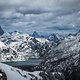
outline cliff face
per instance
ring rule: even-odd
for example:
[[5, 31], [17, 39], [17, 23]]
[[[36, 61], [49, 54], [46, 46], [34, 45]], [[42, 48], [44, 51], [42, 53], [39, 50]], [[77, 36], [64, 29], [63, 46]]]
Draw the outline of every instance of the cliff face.
[[0, 37], [3, 33], [4, 35], [4, 32], [2, 28], [1, 27], [0, 25]]

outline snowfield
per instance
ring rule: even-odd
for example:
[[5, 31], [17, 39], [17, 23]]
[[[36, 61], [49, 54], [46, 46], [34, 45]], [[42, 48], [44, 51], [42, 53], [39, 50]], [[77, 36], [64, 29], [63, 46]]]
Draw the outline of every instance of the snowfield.
[[33, 80], [36, 76], [38, 79], [39, 80], [39, 79], [42, 80], [42, 79], [39, 75], [40, 71], [36, 71], [31, 73], [32, 72], [23, 71], [19, 69], [15, 68], [12, 67], [4, 64], [0, 63], [0, 70], [6, 74], [7, 78], [7, 80], [31, 80], [31, 77]]

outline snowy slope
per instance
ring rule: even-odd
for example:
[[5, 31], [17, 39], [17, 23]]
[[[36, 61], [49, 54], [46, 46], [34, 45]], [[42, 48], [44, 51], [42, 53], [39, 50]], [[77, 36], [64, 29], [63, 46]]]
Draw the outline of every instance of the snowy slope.
[[16, 31], [14, 32], [9, 33], [5, 33], [1, 36], [0, 37], [0, 53], [1, 51], [0, 58], [1, 56], [0, 61], [9, 61], [7, 60], [11, 61], [14, 60], [12, 61], [19, 60], [17, 61], [23, 60], [27, 60], [29, 58], [38, 58], [39, 56], [39, 55], [36, 50], [34, 50], [31, 48], [38, 45], [36, 44], [42, 45], [46, 43], [44, 42], [48, 42], [48, 40], [44, 38], [34, 38], [25, 33], [21, 33]]
[[15, 68], [12, 67], [4, 64], [0, 63], [0, 70], [6, 74], [7, 78], [7, 80], [30, 80], [32, 79], [30, 78], [35, 79], [36, 76], [38, 80], [40, 79], [41, 80], [43, 79], [39, 76], [40, 71], [36, 71], [31, 73], [32, 72], [23, 71], [19, 69]]
[[49, 42], [49, 40], [44, 38], [37, 38], [35, 39], [42, 43]]
[[5, 48], [6, 48], [6, 46], [1, 40], [0, 42], [0, 49]]
[[[65, 37], [67, 38], [63, 40], [55, 47], [52, 46], [50, 47], [51, 51], [50, 49], [47, 53], [46, 51], [45, 57], [46, 55], [46, 58], [44, 62], [44, 67], [45, 65], [44, 70], [46, 66], [46, 70], [52, 70], [56, 71], [54, 70], [59, 71], [63, 72], [62, 71], [64, 72], [69, 70], [69, 71], [67, 75], [71, 74], [76, 67], [77, 70], [80, 65], [80, 32], [77, 33], [73, 35], [69, 35], [71, 36]], [[54, 68], [53, 66], [54, 64]]]
[[[51, 72], [50, 74], [46, 72], [41, 71], [37, 71], [31, 72], [21, 70], [7, 65], [0, 63], [0, 71], [5, 73], [6, 74], [7, 80], [48, 80], [46, 79], [50, 80], [62, 80], [60, 79], [64, 80], [65, 80], [65, 79], [64, 75], [60, 72]], [[1, 72], [0, 75], [1, 77]], [[51, 79], [50, 78], [51, 76]]]

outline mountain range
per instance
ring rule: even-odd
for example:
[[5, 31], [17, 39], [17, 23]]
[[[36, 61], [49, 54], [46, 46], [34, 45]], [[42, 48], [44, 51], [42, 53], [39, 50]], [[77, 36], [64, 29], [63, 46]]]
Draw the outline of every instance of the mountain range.
[[[25, 33], [21, 33], [16, 31], [8, 33], [5, 33], [0, 36], [0, 60], [1, 62], [8, 61], [23, 61], [27, 60], [31, 58], [39, 58], [43, 59], [43, 61], [40, 67], [42, 66], [43, 70], [47, 72], [47, 71], [52, 72], [56, 72], [54, 71], [61, 72], [66, 76], [69, 76], [74, 70], [78, 69], [78, 68], [80, 64], [80, 29], [79, 31], [73, 34], [70, 34], [66, 37], [64, 37], [56, 33], [52, 34], [47, 37], [43, 37], [36, 32], [35, 32], [31, 35]], [[76, 69], [74, 68], [77, 67]], [[67, 69], [67, 74], [66, 72]]]

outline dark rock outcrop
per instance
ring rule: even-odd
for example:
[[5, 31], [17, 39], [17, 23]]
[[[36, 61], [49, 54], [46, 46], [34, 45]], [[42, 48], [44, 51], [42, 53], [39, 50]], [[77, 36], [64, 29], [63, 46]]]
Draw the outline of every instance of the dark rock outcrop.
[[4, 32], [2, 28], [1, 27], [0, 25], [0, 36], [4, 34]]
[[31, 36], [35, 38], [41, 37], [35, 30], [34, 32]]

